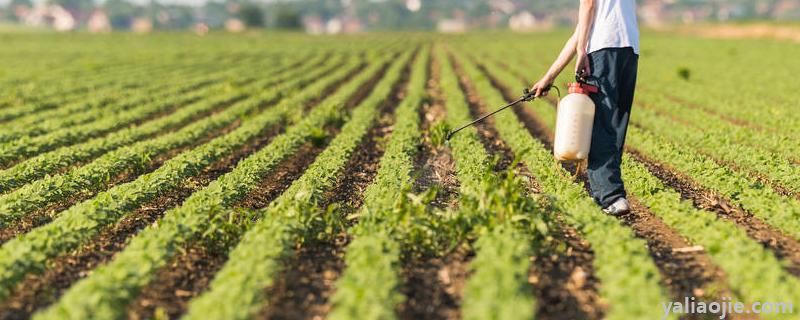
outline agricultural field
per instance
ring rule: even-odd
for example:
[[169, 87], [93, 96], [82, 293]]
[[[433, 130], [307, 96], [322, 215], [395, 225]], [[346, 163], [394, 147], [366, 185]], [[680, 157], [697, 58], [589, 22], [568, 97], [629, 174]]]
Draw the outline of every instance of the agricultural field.
[[[483, 33], [450, 36], [406, 33], [321, 37], [293, 34], [191, 35], [187, 34], [109, 35], [3, 34], [0, 55], [0, 319], [460, 319], [694, 319], [664, 311], [665, 302], [695, 301], [781, 302], [795, 306], [792, 313], [726, 315], [728, 319], [800, 319], [800, 175], [799, 45], [776, 40], [740, 39], [718, 40], [655, 32], [644, 33], [637, 92], [623, 162], [623, 174], [634, 211], [619, 218], [603, 214], [587, 193], [585, 173], [555, 161], [551, 155], [557, 100], [555, 93], [506, 111], [445, 141], [446, 132], [518, 97], [547, 68], [567, 37], [565, 32], [523, 34]], [[568, 71], [556, 83], [572, 81]]]

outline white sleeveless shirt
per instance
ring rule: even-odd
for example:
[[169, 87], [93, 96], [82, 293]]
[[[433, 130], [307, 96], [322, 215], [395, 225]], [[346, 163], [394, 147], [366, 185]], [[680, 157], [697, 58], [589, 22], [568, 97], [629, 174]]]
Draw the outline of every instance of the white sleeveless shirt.
[[639, 55], [639, 33], [636, 12], [636, 0], [595, 0], [595, 4], [596, 10], [592, 29], [589, 38], [587, 53], [594, 52], [606, 48], [617, 48], [632, 47], [635, 53]]

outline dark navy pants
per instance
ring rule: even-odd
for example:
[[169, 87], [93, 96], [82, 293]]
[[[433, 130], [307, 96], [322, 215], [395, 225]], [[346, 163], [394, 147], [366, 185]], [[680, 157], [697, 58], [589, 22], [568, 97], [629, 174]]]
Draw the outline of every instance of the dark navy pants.
[[618, 199], [626, 196], [625, 190], [621, 176], [621, 168], [622, 155], [636, 83], [638, 64], [638, 57], [631, 47], [625, 48], [607, 48], [589, 54], [592, 77], [587, 81], [599, 86], [600, 92], [590, 95], [596, 106], [591, 147], [588, 162], [588, 178], [592, 195], [595, 201], [604, 208]]

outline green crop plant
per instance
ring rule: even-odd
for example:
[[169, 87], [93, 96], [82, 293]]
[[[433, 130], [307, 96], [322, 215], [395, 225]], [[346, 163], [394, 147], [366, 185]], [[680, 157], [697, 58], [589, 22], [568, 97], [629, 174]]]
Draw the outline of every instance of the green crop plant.
[[[269, 145], [239, 162], [235, 168], [185, 200], [181, 206], [169, 210], [158, 224], [145, 229], [134, 238], [123, 252], [119, 253], [111, 263], [95, 270], [92, 276], [77, 283], [52, 307], [37, 315], [38, 319], [71, 317], [80, 318], [90, 315], [96, 318], [114, 318], [120, 315], [121, 307], [132, 299], [132, 294], [147, 283], [158, 268], [164, 266], [179, 247], [206, 231], [215, 214], [224, 214], [226, 209], [239, 200], [284, 159], [294, 152], [309, 139], [310, 128], [323, 126], [343, 116], [341, 109], [346, 100], [378, 72], [384, 60], [379, 60], [325, 99], [307, 115], [280, 135], [272, 139]], [[281, 113], [288, 112], [317, 96], [323, 89], [310, 85], [298, 92], [290, 98], [281, 102], [276, 108]], [[260, 132], [263, 126], [254, 125], [242, 132]], [[87, 295], [102, 297], [102, 301], [87, 301], [83, 298]]]

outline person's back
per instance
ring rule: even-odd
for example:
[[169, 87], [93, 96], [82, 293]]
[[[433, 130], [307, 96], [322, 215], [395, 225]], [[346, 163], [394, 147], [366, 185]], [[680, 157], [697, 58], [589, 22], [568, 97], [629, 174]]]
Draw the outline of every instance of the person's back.
[[593, 19], [591, 34], [589, 38], [587, 53], [591, 53], [606, 48], [618, 48], [631, 47], [637, 55], [639, 52], [639, 33], [636, 15], [635, 0], [595, 0], [595, 13]]

